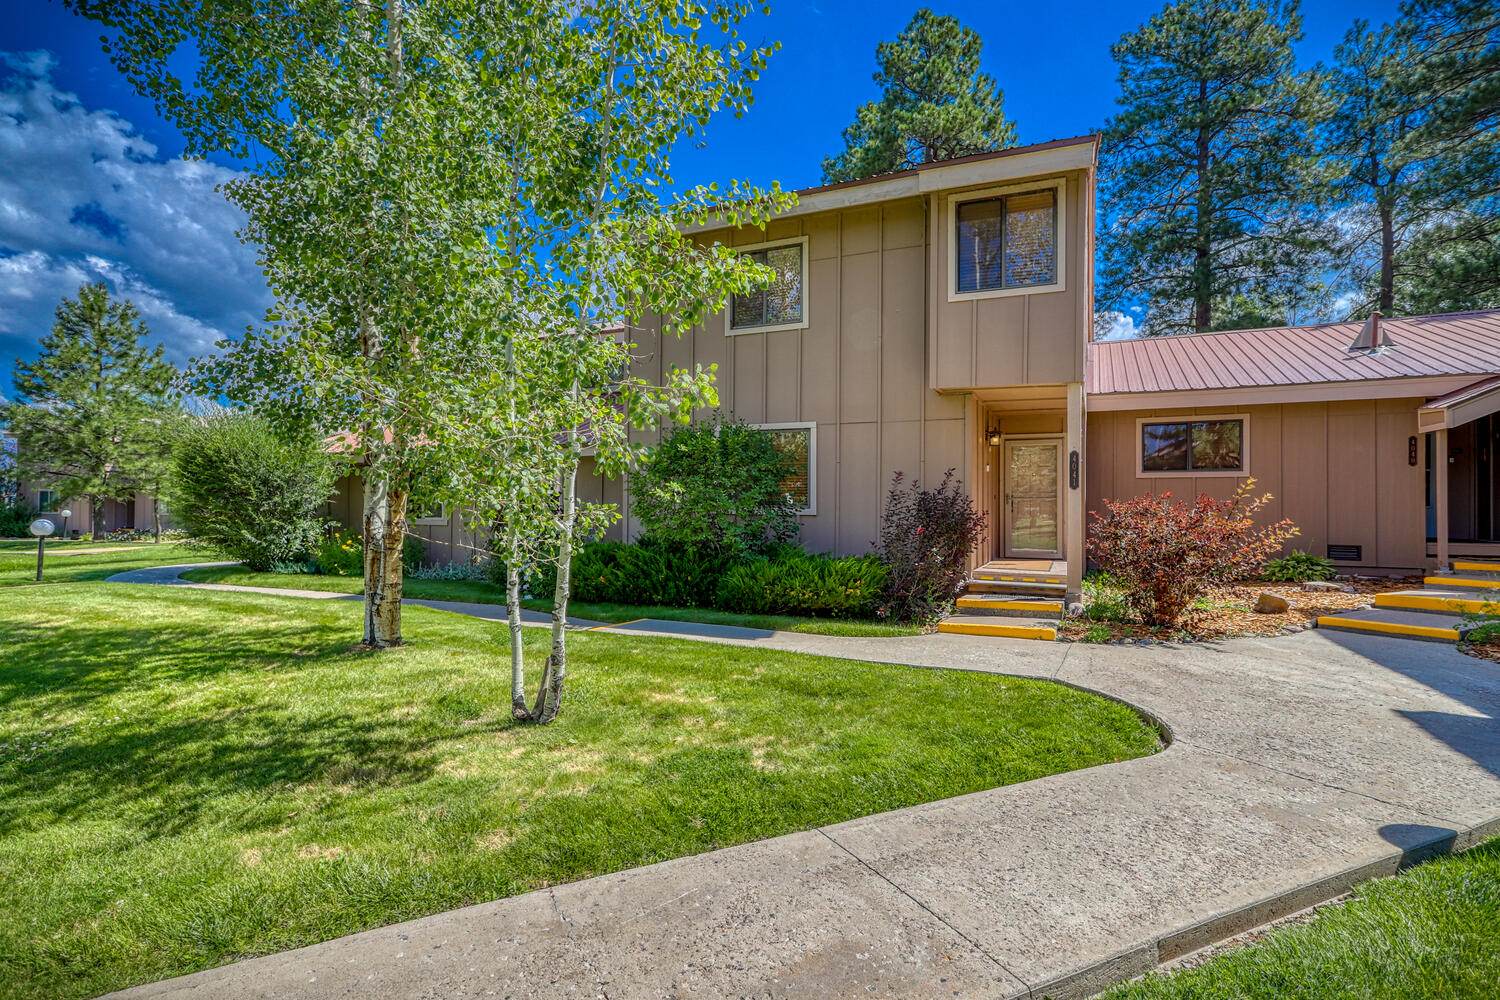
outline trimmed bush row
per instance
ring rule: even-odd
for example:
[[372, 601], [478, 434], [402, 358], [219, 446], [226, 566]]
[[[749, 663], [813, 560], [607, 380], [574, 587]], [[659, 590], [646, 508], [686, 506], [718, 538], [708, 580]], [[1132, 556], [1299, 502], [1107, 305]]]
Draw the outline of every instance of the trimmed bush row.
[[[886, 582], [885, 566], [874, 556], [840, 557], [808, 554], [792, 546], [776, 546], [766, 554], [726, 562], [695, 548], [645, 540], [632, 544], [613, 541], [588, 542], [576, 551], [572, 567], [572, 598], [581, 602], [684, 607], [710, 607], [733, 612], [760, 614], [784, 614], [853, 619], [873, 617], [880, 603]], [[550, 595], [556, 579], [547, 567], [531, 576], [530, 589], [534, 595]], [[491, 564], [498, 579], [503, 583], [504, 567], [497, 561]]]

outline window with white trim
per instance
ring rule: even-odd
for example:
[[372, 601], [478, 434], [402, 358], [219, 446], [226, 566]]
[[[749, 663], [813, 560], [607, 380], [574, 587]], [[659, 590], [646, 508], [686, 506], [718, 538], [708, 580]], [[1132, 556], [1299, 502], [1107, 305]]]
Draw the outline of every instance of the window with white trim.
[[807, 326], [806, 292], [807, 278], [807, 241], [804, 237], [793, 240], [747, 247], [740, 250], [742, 254], [772, 269], [776, 275], [770, 285], [749, 293], [733, 295], [730, 305], [729, 333], [751, 333], [803, 328]]
[[413, 520], [415, 524], [430, 525], [446, 524], [449, 519], [445, 503], [436, 503], [416, 508]]
[[1245, 423], [1243, 418], [1210, 418], [1200, 419], [1140, 421], [1141, 459], [1140, 469], [1141, 473], [1230, 474], [1244, 473], [1246, 468]]
[[57, 499], [55, 491], [47, 489], [38, 490], [37, 499], [37, 509], [41, 512], [49, 512], [53, 510]]
[[798, 507], [798, 513], [802, 515], [816, 514], [815, 473], [816, 423], [785, 423], [751, 425], [756, 429], [770, 434], [774, 447], [788, 460], [788, 470], [781, 484], [784, 491]]

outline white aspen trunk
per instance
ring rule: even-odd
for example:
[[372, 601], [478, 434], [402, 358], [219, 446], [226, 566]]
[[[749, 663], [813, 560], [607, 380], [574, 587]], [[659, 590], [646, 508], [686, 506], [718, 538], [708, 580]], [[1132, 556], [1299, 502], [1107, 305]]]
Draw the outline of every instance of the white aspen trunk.
[[561, 531], [557, 555], [557, 570], [553, 599], [551, 648], [539, 695], [537, 721], [543, 723], [551, 722], [559, 713], [567, 667], [566, 626], [567, 612], [570, 592], [571, 560], [576, 513], [576, 485], [578, 458], [574, 455], [559, 479], [562, 504]]
[[525, 669], [521, 614], [520, 576], [515, 549], [513, 545], [507, 555], [507, 614], [510, 643], [511, 670], [512, 716], [518, 720], [530, 719], [525, 688]]
[[365, 613], [364, 644], [373, 648], [384, 648], [401, 644], [400, 604], [402, 593], [402, 573], [401, 556], [405, 523], [405, 494], [391, 489], [385, 476], [371, 475], [364, 483], [364, 517], [363, 521]]

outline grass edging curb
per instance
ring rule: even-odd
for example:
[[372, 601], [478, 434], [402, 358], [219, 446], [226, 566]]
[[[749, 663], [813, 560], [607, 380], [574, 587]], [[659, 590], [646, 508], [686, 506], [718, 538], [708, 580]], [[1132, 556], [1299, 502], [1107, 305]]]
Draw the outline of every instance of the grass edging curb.
[[1442, 833], [1410, 848], [1398, 849], [1310, 884], [1287, 889], [1254, 902], [1216, 913], [1099, 961], [1085, 968], [1040, 984], [1029, 984], [1031, 996], [1050, 1000], [1083, 1000], [1108, 988], [1149, 973], [1193, 953], [1260, 928], [1345, 895], [1361, 883], [1395, 875], [1418, 864], [1443, 856], [1462, 853], [1500, 834], [1500, 815], [1480, 824]]

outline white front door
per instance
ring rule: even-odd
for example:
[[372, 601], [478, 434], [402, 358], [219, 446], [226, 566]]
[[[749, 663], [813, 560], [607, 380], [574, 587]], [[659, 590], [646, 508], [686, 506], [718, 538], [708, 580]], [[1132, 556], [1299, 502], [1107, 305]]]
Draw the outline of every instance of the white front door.
[[1004, 555], [1008, 557], [1061, 557], [1061, 439], [1007, 439], [1004, 446], [1003, 541]]

